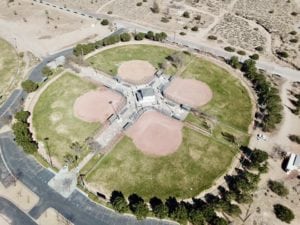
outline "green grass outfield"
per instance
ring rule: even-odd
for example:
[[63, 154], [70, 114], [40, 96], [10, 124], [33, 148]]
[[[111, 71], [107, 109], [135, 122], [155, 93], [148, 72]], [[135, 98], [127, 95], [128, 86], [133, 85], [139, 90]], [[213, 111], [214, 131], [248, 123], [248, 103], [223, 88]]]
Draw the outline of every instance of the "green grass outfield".
[[[76, 76], [70, 73], [66, 73], [51, 84], [49, 86], [41, 95], [34, 109], [33, 116], [33, 126], [36, 132], [38, 139], [42, 141], [46, 137], [50, 138], [48, 142], [51, 153], [63, 164], [63, 156], [68, 152], [72, 153], [69, 147], [72, 142], [77, 141], [81, 143], [89, 136], [93, 136], [100, 127], [100, 123], [88, 123], [76, 118], [73, 113], [73, 105], [77, 97], [97, 87], [95, 85]], [[81, 157], [87, 153], [87, 148], [82, 152]]]
[[164, 62], [166, 57], [176, 51], [168, 48], [160, 47], [149, 45], [129, 45], [125, 46], [121, 46], [105, 50], [94, 56], [90, 57], [87, 61], [94, 67], [108, 74], [112, 75], [116, 75], [118, 68], [122, 62], [132, 60], [145, 60], [150, 62], [154, 67], [158, 68], [159, 63]]
[[236, 151], [228, 146], [216, 142], [212, 139], [195, 132], [187, 128], [183, 128], [183, 141], [177, 152], [170, 155], [162, 157], [153, 157], [145, 155], [139, 150], [135, 146], [129, 137], [124, 137], [107, 156], [104, 156], [100, 162], [88, 176], [87, 181], [95, 185], [99, 184], [109, 191], [116, 190], [120, 190], [127, 195], [136, 193], [148, 199], [154, 196], [165, 198], [172, 196], [183, 198], [188, 198], [196, 195], [211, 186], [216, 178], [222, 175], [231, 163]]
[[0, 53], [1, 51], [0, 58], [0, 96], [4, 94], [4, 92], [8, 89], [10, 84], [12, 81], [12, 79], [17, 79], [15, 78], [16, 74], [18, 65], [18, 57], [13, 47], [6, 41], [0, 38]]

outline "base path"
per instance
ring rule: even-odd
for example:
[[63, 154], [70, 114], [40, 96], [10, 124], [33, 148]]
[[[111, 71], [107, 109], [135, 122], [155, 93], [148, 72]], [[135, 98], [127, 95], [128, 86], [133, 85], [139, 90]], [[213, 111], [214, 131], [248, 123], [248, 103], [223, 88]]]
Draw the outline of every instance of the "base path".
[[183, 123], [177, 120], [171, 118], [160, 113], [156, 111], [147, 111], [140, 117], [134, 125], [127, 130], [126, 134], [133, 139], [134, 144], [142, 151], [147, 154], [159, 156], [162, 156], [170, 154], [176, 151], [180, 145], [182, 141], [182, 131]]
[[122, 63], [118, 69], [118, 76], [125, 81], [134, 84], [144, 84], [150, 82], [154, 77], [154, 75], [156, 71], [155, 67], [153, 65], [146, 61], [140, 60], [133, 60]]
[[182, 103], [192, 107], [197, 107], [202, 106], [206, 104], [212, 99], [213, 95], [212, 91], [211, 90], [207, 84], [197, 80], [191, 79], [184, 79], [175, 77], [177, 78], [173, 79], [171, 83], [164, 92], [165, 95], [169, 98], [178, 103]]

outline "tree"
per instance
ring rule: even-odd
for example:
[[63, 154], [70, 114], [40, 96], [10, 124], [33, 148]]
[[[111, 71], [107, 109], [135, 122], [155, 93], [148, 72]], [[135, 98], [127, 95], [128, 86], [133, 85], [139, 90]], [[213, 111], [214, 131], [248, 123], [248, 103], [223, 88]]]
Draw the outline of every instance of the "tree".
[[201, 211], [202, 210], [196, 209], [192, 209], [189, 213], [189, 221], [194, 225], [204, 225], [205, 223], [205, 219]]
[[182, 224], [183, 224], [187, 221], [188, 217], [188, 212], [184, 202], [180, 202], [180, 204], [178, 205], [170, 216], [177, 221]]
[[28, 118], [29, 118], [30, 114], [30, 113], [31, 112], [22, 110], [18, 112], [15, 114], [15, 119], [19, 120], [18, 121], [26, 123]]
[[33, 92], [36, 90], [37, 90], [38, 86], [39, 85], [31, 80], [25, 80], [27, 81], [23, 81], [21, 84], [22, 88], [28, 93]]
[[145, 34], [141, 32], [137, 33], [135, 36], [135, 40], [143, 40], [145, 36]]
[[229, 61], [229, 65], [230, 65], [234, 68], [236, 69], [240, 67], [240, 63], [238, 57], [236, 56], [232, 56]]
[[127, 211], [128, 209], [128, 205], [126, 200], [122, 192], [118, 191], [113, 191], [111, 196], [110, 198], [110, 202], [115, 210], [120, 213], [123, 213]]
[[42, 74], [47, 77], [48, 77], [52, 75], [53, 75], [53, 71], [47, 66], [45, 66], [42, 70]]
[[154, 197], [150, 199], [150, 204], [153, 212], [155, 216], [161, 219], [166, 218], [168, 214], [168, 210], [167, 206], [163, 203], [161, 199]]
[[223, 218], [216, 216], [212, 219], [212, 220], [210, 224], [217, 225], [228, 225], [228, 222]]
[[131, 211], [135, 214], [138, 220], [145, 219], [149, 212], [149, 210], [147, 206], [142, 198], [136, 194], [133, 194], [128, 197], [129, 202], [129, 207]]
[[120, 36], [120, 40], [123, 42], [127, 42], [131, 40], [131, 37], [129, 33], [122, 33]]
[[276, 215], [276, 217], [282, 221], [289, 223], [295, 218], [294, 213], [288, 208], [280, 204], [275, 204], [273, 207], [275, 215]]
[[268, 154], [266, 152], [259, 149], [254, 149], [250, 157], [250, 161], [251, 160], [253, 164], [259, 164], [265, 162], [268, 158]]
[[289, 192], [287, 188], [285, 187], [283, 183], [277, 181], [269, 180], [268, 182], [268, 186], [271, 190], [272, 191], [278, 195], [282, 197], [283, 197], [287, 196]]
[[145, 36], [145, 38], [152, 40], [154, 40], [154, 32], [152, 31], [148, 31]]

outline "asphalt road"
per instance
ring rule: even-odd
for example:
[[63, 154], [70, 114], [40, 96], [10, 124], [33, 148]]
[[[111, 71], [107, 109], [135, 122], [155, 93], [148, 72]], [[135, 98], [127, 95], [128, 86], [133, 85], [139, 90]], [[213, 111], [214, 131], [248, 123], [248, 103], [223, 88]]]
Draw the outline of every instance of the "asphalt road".
[[92, 202], [83, 194], [79, 190], [74, 191], [68, 199], [64, 198], [47, 185], [48, 181], [54, 176], [54, 174], [37, 163], [33, 157], [25, 155], [23, 151], [16, 145], [11, 134], [6, 133], [0, 135], [0, 146], [2, 150], [3, 157], [11, 171], [19, 180], [40, 197], [40, 201], [38, 203], [29, 213], [32, 217], [36, 219], [41, 215], [43, 211], [49, 207], [54, 208], [70, 221], [77, 225], [158, 225], [168, 225], [175, 224], [174, 222], [158, 220], [156, 219], [148, 219], [141, 221], [137, 221], [134, 216], [121, 215], [100, 205], [98, 205]]
[[37, 223], [33, 220], [26, 214], [17, 207], [12, 203], [6, 199], [1, 197], [0, 198], [0, 213], [4, 215], [9, 218], [12, 222], [12, 225], [37, 225]]

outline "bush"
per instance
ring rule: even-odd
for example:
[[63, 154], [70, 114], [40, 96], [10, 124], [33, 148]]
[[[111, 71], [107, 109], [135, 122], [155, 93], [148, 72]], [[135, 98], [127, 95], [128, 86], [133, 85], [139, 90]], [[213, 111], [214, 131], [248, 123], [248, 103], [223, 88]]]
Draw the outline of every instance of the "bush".
[[194, 26], [190, 29], [195, 32], [198, 31], [199, 27], [198, 29], [198, 26]]
[[291, 43], [297, 43], [298, 41], [298, 39], [297, 38], [294, 38], [289, 40]]
[[289, 135], [289, 139], [293, 142], [298, 143], [296, 144], [300, 144], [300, 136], [296, 135]]
[[283, 197], [287, 196], [289, 192], [287, 188], [285, 187], [283, 183], [277, 181], [269, 180], [268, 182], [268, 186], [270, 189], [272, 191], [278, 195], [282, 197]]
[[237, 53], [237, 54], [242, 55], [246, 55], [246, 52], [242, 50], [238, 50]]
[[34, 92], [34, 91], [38, 89], [38, 84], [34, 82], [31, 80], [25, 80], [27, 81], [23, 81], [21, 84], [22, 88], [28, 93]]
[[284, 58], [288, 58], [289, 56], [287, 52], [283, 51], [278, 51], [276, 52], [279, 57]]
[[136, 6], [142, 6], [142, 2], [138, 2], [137, 4], [136, 2]]
[[237, 69], [241, 67], [241, 65], [239, 61], [238, 57], [234, 56], [232, 56], [228, 63], [229, 63], [229, 66], [230, 64], [233, 68]]
[[200, 21], [201, 20], [201, 16], [199, 15], [198, 15], [194, 17], [194, 19]]
[[120, 36], [120, 40], [123, 42], [127, 42], [131, 40], [131, 37], [129, 33], [122, 33]]
[[249, 57], [254, 60], [258, 60], [259, 59], [259, 55], [258, 54], [254, 54]]
[[217, 37], [213, 35], [209, 35], [208, 38], [210, 40], [217, 40]]
[[158, 3], [155, 1], [154, 0], [153, 5], [151, 9], [152, 12], [157, 14], [158, 12], [159, 14], [160, 10]]
[[295, 31], [291, 31], [290, 34], [292, 35], [296, 35], [298, 33]]
[[178, 33], [183, 36], [186, 35], [186, 34], [187, 33], [183, 32]]
[[161, 22], [166, 23], [170, 22], [169, 21], [169, 19], [165, 17], [162, 17], [161, 20]]
[[254, 49], [257, 51], [262, 52], [264, 50], [262, 46], [259, 46]]
[[288, 208], [280, 204], [275, 204], [273, 207], [275, 215], [276, 215], [276, 217], [282, 221], [289, 223], [295, 218], [294, 213]]
[[190, 13], [187, 11], [186, 11], [181, 15], [186, 18], [190, 18]]
[[228, 46], [224, 48], [224, 50], [230, 52], [234, 52], [236, 50], [232, 47]]
[[299, 14], [296, 12], [292, 12], [291, 15], [293, 16], [297, 16]]
[[104, 19], [101, 21], [101, 25], [105, 26], [109, 24], [109, 21], [106, 19]]

